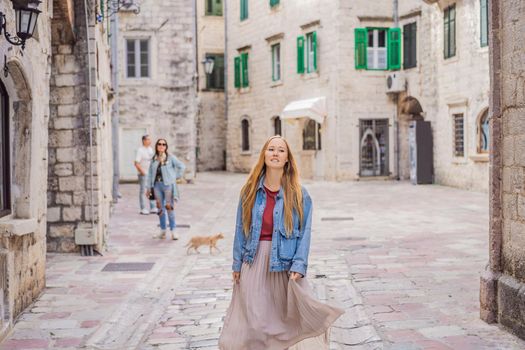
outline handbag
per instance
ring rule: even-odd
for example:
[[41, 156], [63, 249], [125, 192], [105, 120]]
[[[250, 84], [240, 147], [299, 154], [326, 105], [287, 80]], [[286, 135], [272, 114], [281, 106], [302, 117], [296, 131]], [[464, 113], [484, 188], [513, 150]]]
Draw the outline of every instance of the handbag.
[[148, 199], [150, 200], [154, 200], [155, 198], [154, 192], [154, 188], [150, 188]]

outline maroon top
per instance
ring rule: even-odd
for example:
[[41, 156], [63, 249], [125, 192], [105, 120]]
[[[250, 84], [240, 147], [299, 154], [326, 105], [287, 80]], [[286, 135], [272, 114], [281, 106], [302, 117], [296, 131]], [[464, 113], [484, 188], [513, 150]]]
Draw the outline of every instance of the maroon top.
[[273, 212], [275, 205], [277, 195], [280, 191], [273, 192], [268, 189], [264, 187], [267, 196], [265, 209], [264, 210], [260, 237], [260, 241], [272, 241], [273, 225]]

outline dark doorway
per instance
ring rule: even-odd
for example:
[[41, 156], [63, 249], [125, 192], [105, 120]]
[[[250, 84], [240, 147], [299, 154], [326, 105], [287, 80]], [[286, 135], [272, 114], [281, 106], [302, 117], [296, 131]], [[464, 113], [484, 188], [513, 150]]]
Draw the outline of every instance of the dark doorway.
[[369, 176], [389, 176], [389, 171], [388, 156], [389, 152], [388, 135], [388, 119], [380, 119], [376, 120], [360, 120], [360, 171], [359, 175], [364, 177]]

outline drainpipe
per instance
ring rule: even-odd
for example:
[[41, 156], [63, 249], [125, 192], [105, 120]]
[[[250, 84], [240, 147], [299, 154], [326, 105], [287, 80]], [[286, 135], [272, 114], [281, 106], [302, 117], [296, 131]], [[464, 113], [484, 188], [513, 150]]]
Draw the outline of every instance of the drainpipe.
[[[224, 74], [224, 78], [225, 110], [224, 108], [225, 114], [225, 123], [228, 124], [228, 105], [229, 101], [228, 96], [228, 67], [229, 63], [228, 54], [228, 37], [227, 22], [228, 14], [227, 5], [228, 1], [223, 1], [224, 10], [223, 8], [224, 24], [224, 36], [225, 40], [224, 49], [224, 65], [225, 69]], [[226, 150], [227, 146], [227, 133], [225, 136], [225, 143], [226, 141], [224, 152], [224, 170], [228, 169], [227, 168], [227, 154]], [[228, 128], [226, 126], [225, 130]]]
[[112, 117], [111, 121], [112, 131], [113, 166], [113, 174], [112, 195], [114, 203], [118, 202], [119, 194], [119, 179], [120, 175], [119, 168], [119, 134], [118, 130], [119, 124], [119, 85], [118, 74], [119, 70], [118, 47], [118, 27], [119, 23], [118, 6], [118, 2], [110, 2], [112, 9], [111, 13], [115, 13], [111, 18], [111, 52], [112, 74], [112, 85], [114, 96], [114, 101], [112, 109]]
[[[396, 179], [400, 181], [400, 145], [399, 124], [398, 105], [399, 99], [399, 95], [395, 93], [394, 100], [395, 109], [394, 114], [394, 124], [396, 136], [395, 154], [396, 172]], [[394, 27], [399, 27], [398, 1], [399, 0], [393, 0], [393, 15]]]
[[88, 95], [89, 131], [89, 143], [90, 165], [89, 163], [90, 171], [90, 208], [91, 226], [92, 230], [95, 226], [93, 212], [94, 214], [94, 198], [93, 185], [94, 181], [93, 176], [94, 176], [93, 171], [93, 137], [92, 106], [92, 80], [91, 82], [92, 70], [91, 56], [90, 43], [91, 39], [90, 37], [89, 24], [88, 7], [87, 0], [84, 0], [85, 23], [86, 27], [87, 48], [88, 52]]

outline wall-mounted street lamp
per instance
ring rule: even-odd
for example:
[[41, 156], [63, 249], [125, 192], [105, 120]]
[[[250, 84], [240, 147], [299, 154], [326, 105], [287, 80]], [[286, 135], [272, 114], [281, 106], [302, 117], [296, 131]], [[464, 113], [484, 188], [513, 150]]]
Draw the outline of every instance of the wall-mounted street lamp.
[[0, 12], [0, 36], [2, 30], [7, 41], [13, 45], [19, 46], [21, 45], [24, 50], [26, 40], [32, 37], [35, 29], [38, 17], [41, 12], [38, 9], [38, 5], [42, 2], [39, 0], [27, 0], [26, 4], [16, 4], [14, 5], [16, 24], [16, 37], [11, 37], [13, 36], [6, 31], [6, 17], [4, 13]]
[[208, 75], [209, 75], [213, 72], [214, 64], [214, 59], [210, 57], [206, 57], [201, 63], [203, 64], [205, 73]]

